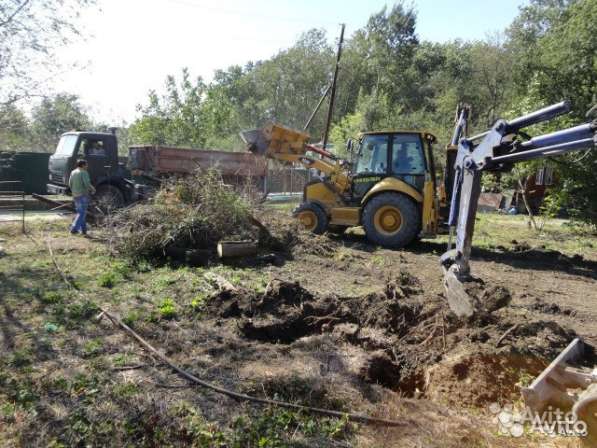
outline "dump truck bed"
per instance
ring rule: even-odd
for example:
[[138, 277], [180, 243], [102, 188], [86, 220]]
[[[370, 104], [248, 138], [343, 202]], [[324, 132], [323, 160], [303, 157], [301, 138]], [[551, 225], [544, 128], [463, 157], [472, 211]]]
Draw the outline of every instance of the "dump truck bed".
[[182, 175], [191, 173], [199, 168], [204, 169], [215, 168], [225, 177], [233, 176], [246, 177], [261, 177], [266, 175], [267, 165], [265, 158], [246, 152], [233, 152], [214, 150], [208, 150], [159, 146], [130, 146], [129, 151], [129, 166], [134, 175], [148, 175], [158, 177], [170, 175]]

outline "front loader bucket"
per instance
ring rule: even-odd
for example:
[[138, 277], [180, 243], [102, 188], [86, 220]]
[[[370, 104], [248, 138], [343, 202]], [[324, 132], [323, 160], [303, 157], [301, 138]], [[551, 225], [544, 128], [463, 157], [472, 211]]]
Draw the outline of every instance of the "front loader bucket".
[[255, 154], [264, 156], [286, 154], [304, 154], [305, 150], [305, 145], [309, 138], [309, 134], [282, 126], [274, 123], [270, 123], [260, 129], [244, 131], [240, 133], [240, 137], [247, 145], [247, 149]]
[[269, 142], [265, 138], [263, 134], [261, 129], [256, 129], [254, 130], [248, 130], [240, 132], [240, 136], [244, 143], [247, 145], [247, 149], [251, 152], [257, 155], [265, 155], [269, 146]]

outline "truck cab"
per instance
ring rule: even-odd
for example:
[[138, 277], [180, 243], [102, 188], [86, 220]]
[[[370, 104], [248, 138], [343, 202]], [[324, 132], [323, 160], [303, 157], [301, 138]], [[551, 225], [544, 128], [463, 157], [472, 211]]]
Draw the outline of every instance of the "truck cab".
[[92, 184], [97, 189], [93, 199], [100, 204], [115, 208], [120, 207], [135, 199], [135, 192], [134, 183], [129, 180], [131, 176], [124, 164], [119, 162], [117, 140], [115, 133], [85, 132], [76, 131], [63, 134], [54, 153], [49, 160], [49, 182], [46, 188], [50, 194], [71, 194], [67, 183], [78, 159], [85, 159], [88, 164], [88, 170]]

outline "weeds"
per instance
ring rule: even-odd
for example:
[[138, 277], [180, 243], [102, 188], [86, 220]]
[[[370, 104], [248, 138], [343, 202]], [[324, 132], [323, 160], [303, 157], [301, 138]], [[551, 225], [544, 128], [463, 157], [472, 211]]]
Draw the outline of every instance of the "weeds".
[[111, 271], [109, 271], [102, 273], [98, 278], [98, 284], [100, 287], [111, 288], [115, 286], [117, 282], [117, 277], [115, 273]]
[[158, 308], [159, 313], [162, 319], [172, 319], [176, 317], [177, 313], [174, 301], [170, 298], [165, 298], [161, 303]]
[[84, 357], [93, 357], [98, 355], [103, 352], [103, 343], [101, 339], [92, 339], [94, 340], [87, 341], [84, 345], [83, 349], [83, 353]]
[[47, 291], [42, 295], [41, 295], [40, 299], [42, 303], [47, 304], [53, 305], [54, 304], [62, 303], [63, 299], [62, 295], [57, 291]]

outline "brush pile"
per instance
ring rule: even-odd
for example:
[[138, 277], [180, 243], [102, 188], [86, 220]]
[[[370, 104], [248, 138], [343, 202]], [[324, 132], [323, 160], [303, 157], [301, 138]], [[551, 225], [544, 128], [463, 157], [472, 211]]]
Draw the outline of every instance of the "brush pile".
[[120, 254], [133, 259], [151, 259], [162, 258], [178, 250], [204, 250], [213, 251], [221, 239], [254, 240], [259, 236], [258, 228], [253, 225], [250, 204], [238, 193], [224, 183], [216, 171], [207, 171], [183, 178], [165, 182], [155, 196], [147, 202], [138, 204], [117, 214], [114, 221], [118, 235], [115, 246]]

